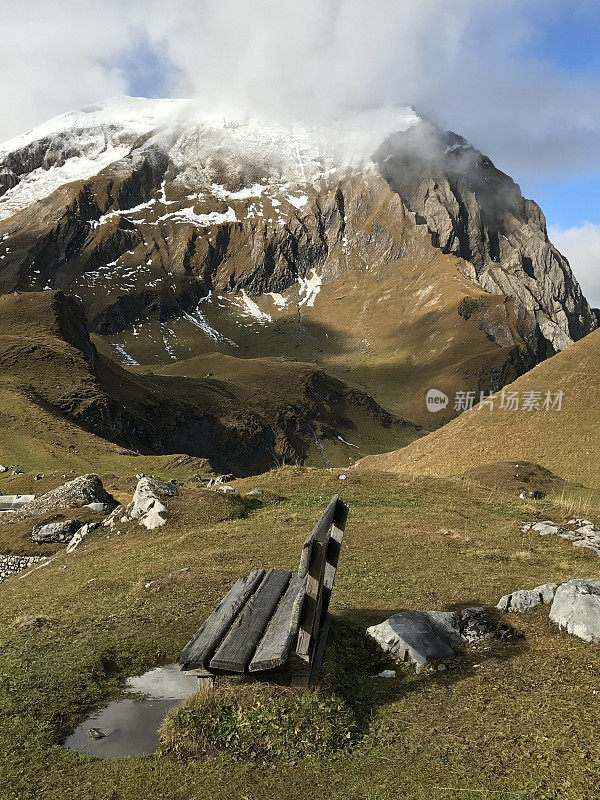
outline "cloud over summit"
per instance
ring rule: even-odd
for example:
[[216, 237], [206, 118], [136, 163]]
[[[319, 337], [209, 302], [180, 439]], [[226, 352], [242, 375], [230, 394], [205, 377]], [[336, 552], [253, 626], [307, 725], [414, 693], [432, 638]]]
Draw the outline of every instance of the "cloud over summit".
[[0, 99], [6, 111], [0, 124], [0, 139], [5, 139], [50, 116], [119, 93], [132, 91], [132, 63], [137, 74], [147, 65], [152, 84], [164, 63], [163, 87], [173, 96], [196, 96], [210, 108], [243, 110], [281, 117], [329, 117], [355, 109], [408, 103], [443, 126], [461, 133], [518, 179], [519, 174], [572, 174], [600, 165], [600, 81], [592, 76], [576, 75], [526, 54], [537, 27], [565, 3], [558, 0], [531, 0], [528, 4], [505, 0], [493, 4], [472, 0], [322, 0], [251, 0], [132, 0], [128, 3], [106, 0], [100, 5], [87, 0], [30, 0], [26, 8], [15, 0], [5, 0], [3, 7], [3, 46], [0, 56]]

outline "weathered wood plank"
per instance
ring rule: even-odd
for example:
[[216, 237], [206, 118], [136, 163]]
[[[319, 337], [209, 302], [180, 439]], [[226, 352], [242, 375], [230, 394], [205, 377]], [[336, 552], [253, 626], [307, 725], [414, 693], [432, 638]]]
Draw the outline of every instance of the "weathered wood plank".
[[247, 669], [256, 648], [270, 620], [277, 605], [288, 586], [291, 576], [290, 572], [282, 570], [269, 570], [259, 587], [248, 601], [245, 607], [218, 648], [210, 663], [210, 668], [242, 673]]
[[319, 626], [318, 616], [320, 612], [321, 593], [326, 561], [326, 551], [328, 540], [328, 534], [324, 540], [313, 540], [311, 551], [311, 558], [306, 579], [305, 597], [302, 606], [296, 652], [300, 655], [309, 655], [311, 651], [311, 646], [314, 628]]
[[277, 668], [283, 665], [286, 661], [299, 627], [300, 615], [305, 589], [305, 579], [295, 574], [291, 580], [286, 592], [280, 601], [270, 621], [249, 665], [249, 671], [254, 672]]
[[237, 617], [239, 613], [265, 576], [265, 569], [254, 570], [248, 577], [239, 578], [180, 654], [178, 660], [184, 671], [208, 667], [211, 660], [218, 646]]
[[304, 543], [299, 566], [298, 573], [302, 578], [308, 574], [308, 569], [311, 556], [313, 542], [323, 542], [333, 521], [339, 498], [336, 493], [332, 499], [321, 517]]
[[328, 542], [326, 556], [326, 564], [324, 573], [322, 609], [324, 614], [328, 611], [339, 560], [341, 550], [345, 527], [348, 515], [348, 506], [338, 499], [336, 508], [330, 531], [330, 536]]
[[313, 687], [318, 681], [331, 623], [331, 617], [329, 613], [325, 613], [323, 623], [321, 627], [312, 660], [311, 669], [308, 683]]

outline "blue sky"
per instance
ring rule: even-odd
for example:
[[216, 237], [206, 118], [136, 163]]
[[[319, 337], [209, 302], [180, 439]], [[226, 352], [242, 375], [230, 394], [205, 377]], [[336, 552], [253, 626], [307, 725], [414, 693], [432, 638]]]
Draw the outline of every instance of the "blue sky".
[[[541, 17], [533, 37], [526, 45], [529, 55], [548, 62], [573, 75], [591, 75], [600, 79], [600, 2], [578, 2], [574, 0], [554, 9], [546, 18]], [[520, 180], [515, 176], [525, 195], [534, 199], [542, 208], [550, 225], [568, 228], [579, 225], [586, 221], [600, 224], [600, 163], [590, 163], [584, 174], [577, 173], [569, 177], [545, 178], [523, 175]]]

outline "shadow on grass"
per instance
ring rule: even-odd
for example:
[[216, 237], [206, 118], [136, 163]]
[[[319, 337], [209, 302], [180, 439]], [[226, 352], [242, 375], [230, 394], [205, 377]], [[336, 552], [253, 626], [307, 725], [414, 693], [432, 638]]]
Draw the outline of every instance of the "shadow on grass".
[[[356, 622], [357, 615], [368, 619], [381, 618], [381, 610], [361, 609], [352, 613], [352, 620], [342, 617], [333, 618], [327, 649], [319, 683], [341, 697], [354, 714], [359, 738], [367, 733], [381, 708], [401, 700], [409, 694], [421, 691], [433, 684], [449, 687], [473, 676], [474, 664], [480, 665], [489, 659], [504, 662], [522, 654], [528, 647], [524, 638], [516, 635], [497, 641], [487, 640], [480, 645], [464, 646], [453, 660], [444, 663], [444, 671], [438, 671], [435, 664], [417, 674], [414, 665], [396, 660], [365, 634], [365, 626]], [[395, 669], [396, 677], [392, 679], [375, 678], [383, 669]], [[470, 604], [462, 604], [444, 609], [455, 611]]]

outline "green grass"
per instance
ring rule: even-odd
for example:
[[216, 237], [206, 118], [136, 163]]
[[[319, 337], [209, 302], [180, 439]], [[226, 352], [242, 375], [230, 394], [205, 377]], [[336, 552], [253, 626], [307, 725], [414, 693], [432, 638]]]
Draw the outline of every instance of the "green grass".
[[[599, 780], [597, 731], [600, 717], [595, 691], [600, 691], [600, 648], [556, 631], [544, 611], [509, 619], [524, 636], [465, 656], [444, 673], [401, 671], [387, 682], [370, 677], [382, 667], [366, 647], [360, 631], [401, 609], [448, 609], [476, 603], [493, 604], [507, 591], [574, 577], [600, 577], [599, 561], [562, 540], [519, 533], [518, 518], [560, 518], [561, 508], [545, 502], [527, 505], [507, 495], [489, 505], [488, 490], [439, 479], [351, 472], [343, 483], [333, 473], [301, 468], [288, 468], [236, 483], [243, 491], [261, 485], [266, 491], [260, 500], [245, 504], [199, 490], [194, 482], [185, 481], [167, 526], [152, 533], [133, 525], [122, 526], [119, 534], [93, 533], [77, 551], [22, 579], [13, 578], [0, 586], [0, 769], [3, 800], [81, 800], [233, 798], [398, 798], [577, 798], [592, 797]], [[334, 624], [323, 673], [326, 686], [352, 711], [359, 733], [351, 746], [309, 758], [293, 758], [273, 767], [224, 753], [183, 761], [153, 757], [103, 761], [64, 750], [59, 743], [91, 710], [123, 691], [124, 679], [174, 657], [236, 577], [258, 566], [296, 568], [302, 542], [326, 502], [336, 490], [350, 503], [350, 516], [333, 598]], [[22, 630], [19, 622], [31, 616], [45, 617], [45, 625]]]

